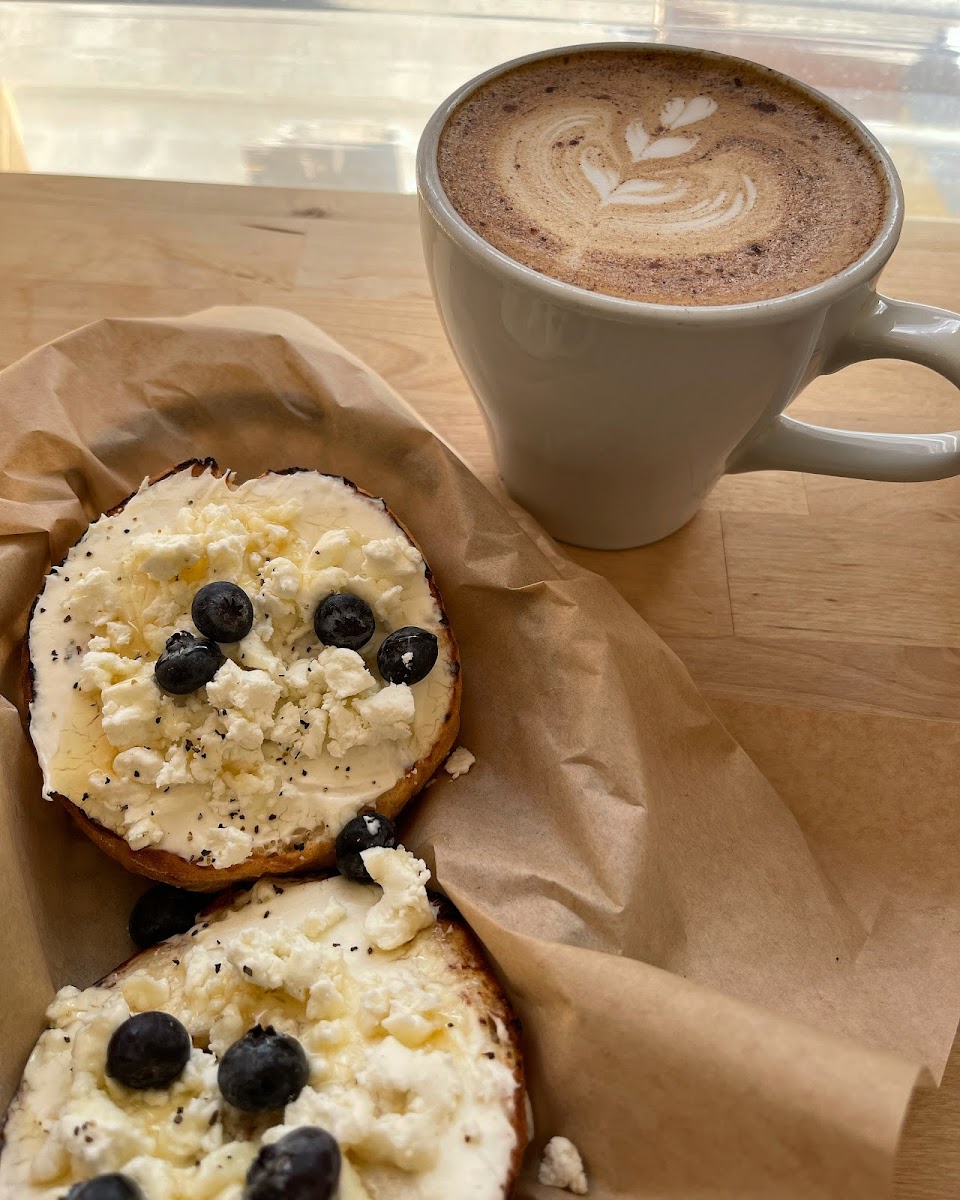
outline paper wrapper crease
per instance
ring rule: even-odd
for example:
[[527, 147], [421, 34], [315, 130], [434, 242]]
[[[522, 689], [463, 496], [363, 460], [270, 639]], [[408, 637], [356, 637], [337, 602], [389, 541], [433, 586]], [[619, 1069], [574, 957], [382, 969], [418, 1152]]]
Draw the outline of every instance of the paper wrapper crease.
[[[957, 893], [949, 887], [960, 825], [952, 804], [926, 813], [922, 831], [891, 799], [840, 793], [811, 836], [713, 715], [678, 661], [611, 586], [565, 559], [526, 517], [490, 493], [379, 379], [310, 324], [269, 309], [216, 309], [187, 319], [102, 321], [63, 338], [0, 373], [0, 602], [3, 614], [0, 812], [1, 955], [5, 966], [0, 1024], [3, 1102], [11, 1095], [55, 987], [92, 982], [131, 953], [124, 924], [142, 886], [72, 831], [62, 810], [41, 800], [38, 770], [21, 723], [20, 656], [28, 609], [51, 562], [59, 560], [93, 518], [170, 464], [208, 454], [245, 477], [293, 464], [344, 475], [386, 500], [420, 541], [439, 582], [463, 655], [465, 691], [461, 740], [478, 758], [464, 778], [441, 777], [407, 811], [401, 831], [481, 937], [522, 1019], [536, 1134], [518, 1196], [556, 1197], [534, 1181], [537, 1155], [548, 1136], [562, 1132], [582, 1149], [596, 1200], [619, 1197], [875, 1199], [887, 1193], [899, 1128], [921, 1064], [939, 1074], [949, 1050], [960, 1004]], [[888, 885], [884, 861], [926, 843], [927, 892]], [[881, 846], [873, 860], [842, 853], [846, 842]]]

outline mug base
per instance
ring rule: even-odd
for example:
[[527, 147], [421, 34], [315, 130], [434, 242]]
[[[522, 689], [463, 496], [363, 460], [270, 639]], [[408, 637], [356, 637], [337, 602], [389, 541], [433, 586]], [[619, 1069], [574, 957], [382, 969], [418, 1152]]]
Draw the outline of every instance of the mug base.
[[679, 531], [691, 521], [701, 507], [699, 501], [688, 511], [678, 514], [652, 516], [639, 520], [591, 518], [584, 513], [571, 520], [569, 515], [548, 511], [525, 496], [522, 488], [514, 488], [504, 479], [504, 486], [512, 498], [530, 513], [554, 540], [570, 547], [595, 550], [623, 550], [634, 549], [660, 541]]

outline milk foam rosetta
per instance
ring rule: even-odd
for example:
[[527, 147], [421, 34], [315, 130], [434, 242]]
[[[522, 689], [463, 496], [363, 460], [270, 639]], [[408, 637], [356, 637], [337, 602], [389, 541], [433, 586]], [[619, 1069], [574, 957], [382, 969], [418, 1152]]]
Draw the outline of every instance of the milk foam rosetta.
[[442, 185], [460, 215], [491, 243], [518, 261], [566, 282], [627, 298], [688, 304], [716, 304], [758, 299], [793, 292], [838, 272], [862, 254], [879, 231], [886, 195], [877, 164], [854, 130], [811, 99], [761, 69], [738, 61], [715, 61], [692, 53], [652, 51], [592, 51], [542, 60], [522, 66], [482, 86], [455, 110], [441, 134], [438, 161]]

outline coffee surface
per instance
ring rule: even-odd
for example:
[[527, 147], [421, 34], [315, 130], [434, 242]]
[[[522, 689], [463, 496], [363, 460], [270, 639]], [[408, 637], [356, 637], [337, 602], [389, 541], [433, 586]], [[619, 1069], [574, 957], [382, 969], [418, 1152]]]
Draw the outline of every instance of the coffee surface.
[[517, 261], [560, 280], [612, 296], [683, 305], [717, 305], [762, 299], [794, 292], [830, 277], [863, 255], [879, 231], [887, 203], [886, 184], [871, 151], [854, 129], [806, 95], [760, 68], [735, 60], [716, 60], [691, 52], [648, 49], [591, 51], [560, 55], [520, 66], [483, 85], [454, 110], [441, 133], [437, 158], [441, 185], [459, 214], [487, 241]]

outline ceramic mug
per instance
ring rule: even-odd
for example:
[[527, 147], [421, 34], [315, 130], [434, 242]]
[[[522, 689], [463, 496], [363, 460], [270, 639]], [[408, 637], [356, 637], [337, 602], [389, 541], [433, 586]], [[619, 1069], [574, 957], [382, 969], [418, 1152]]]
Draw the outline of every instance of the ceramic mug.
[[[886, 151], [858, 121], [834, 102], [795, 80], [789, 82], [854, 126], [875, 158], [886, 183], [887, 199], [881, 230], [867, 251], [843, 271], [803, 291], [754, 302], [700, 308], [642, 302], [591, 292], [551, 278], [513, 260], [489, 244], [458, 215], [440, 185], [437, 164], [438, 137], [451, 111], [481, 83], [524, 62], [598, 46], [555, 49], [513, 60], [468, 82], [447, 99], [430, 118], [419, 146], [417, 168], [423, 246], [433, 292], [447, 336], [483, 411], [505, 486], [557, 539], [584, 546], [611, 550], [659, 540], [687, 522], [723, 473], [775, 469], [894, 481], [932, 480], [960, 474], [960, 433], [905, 435], [854, 432], [814, 426], [783, 415], [788, 405], [812, 378], [869, 358], [902, 359], [928, 366], [960, 386], [960, 315], [879, 295], [874, 283], [897, 244], [904, 214], [901, 184]], [[599, 48], [634, 51], [636, 43], [611, 43]], [[728, 56], [676, 48], [714, 60]], [[669, 54], [671, 46], [642, 47]]]

